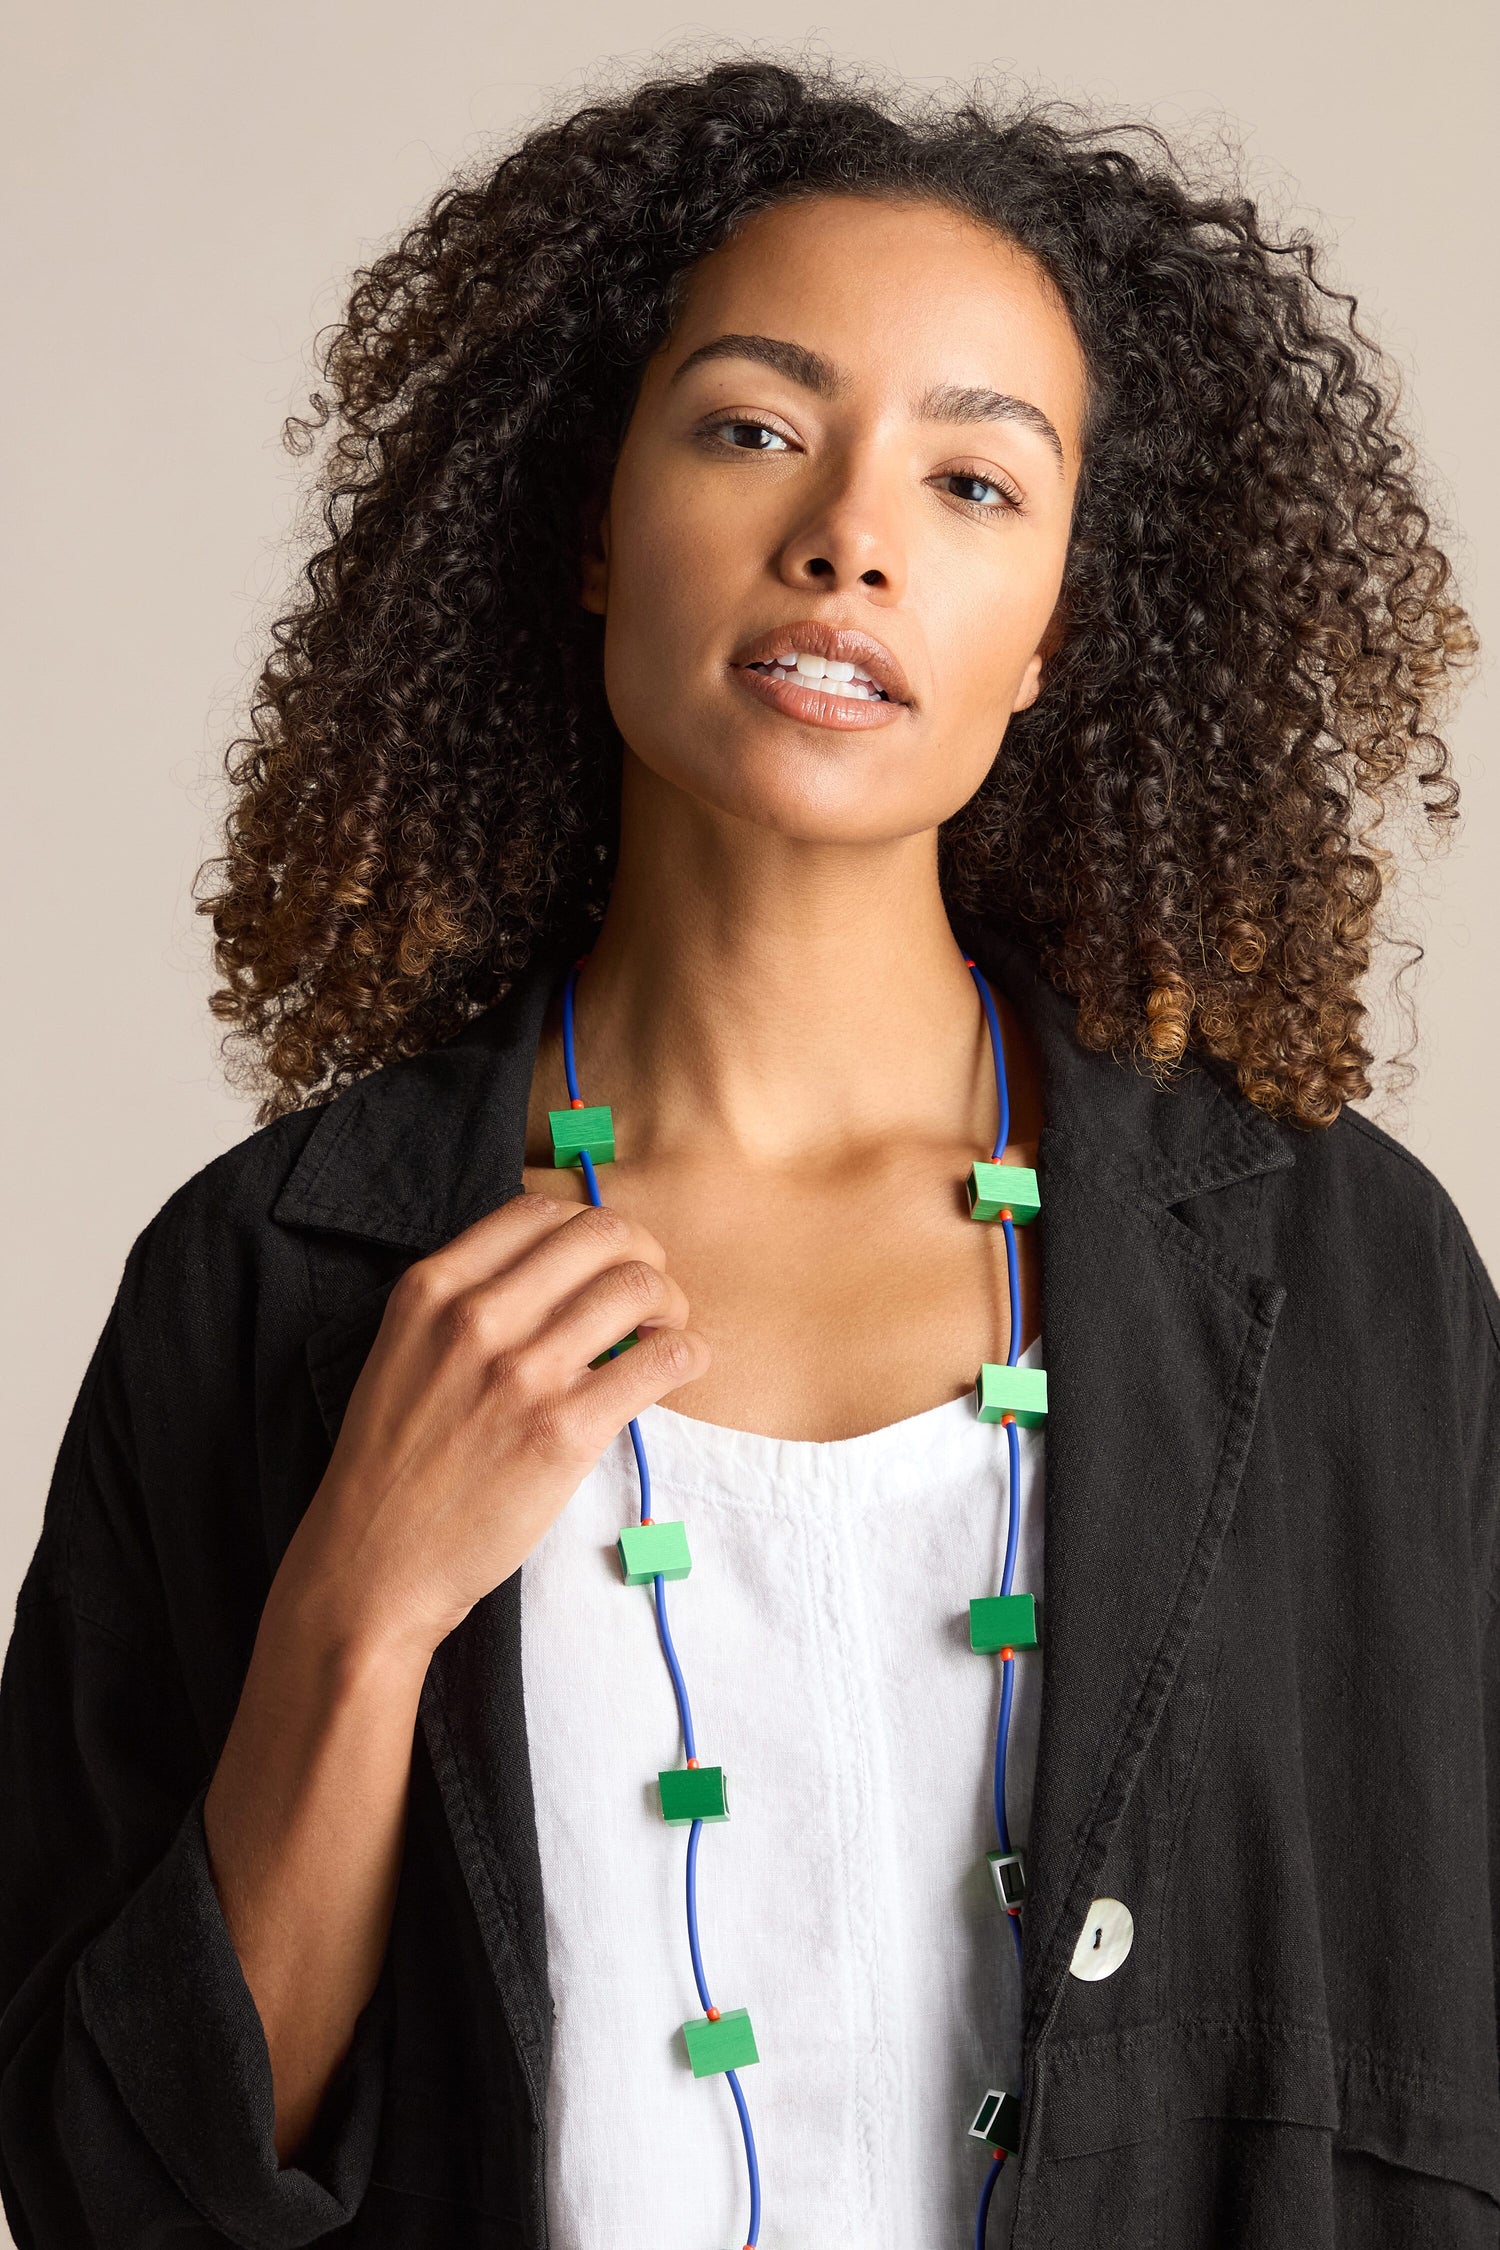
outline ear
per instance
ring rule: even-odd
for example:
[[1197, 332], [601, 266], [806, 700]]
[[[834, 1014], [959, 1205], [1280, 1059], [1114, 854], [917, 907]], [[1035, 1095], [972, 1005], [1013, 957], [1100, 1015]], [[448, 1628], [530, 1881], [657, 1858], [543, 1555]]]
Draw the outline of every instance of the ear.
[[1013, 706], [1013, 712], [1019, 712], [1031, 706], [1039, 696], [1046, 666], [1062, 645], [1067, 627], [1067, 615], [1063, 601], [1059, 597], [1035, 651], [1027, 661]]
[[609, 554], [609, 511], [607, 498], [593, 493], [582, 510], [579, 589], [581, 606], [601, 616], [605, 613]]

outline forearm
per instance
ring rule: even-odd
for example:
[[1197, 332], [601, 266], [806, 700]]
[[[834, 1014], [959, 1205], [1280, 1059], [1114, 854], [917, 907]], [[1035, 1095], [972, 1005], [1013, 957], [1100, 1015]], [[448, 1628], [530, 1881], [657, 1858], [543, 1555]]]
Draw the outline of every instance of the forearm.
[[233, 1723], [205, 1798], [204, 1825], [216, 1890], [268, 2044], [274, 2086], [276, 2152], [285, 2165], [311, 2130], [321, 2100], [377, 1981], [390, 1929], [403, 1839], [416, 1713], [428, 1654], [329, 1626], [323, 1605], [283, 1571], [267, 1603]]

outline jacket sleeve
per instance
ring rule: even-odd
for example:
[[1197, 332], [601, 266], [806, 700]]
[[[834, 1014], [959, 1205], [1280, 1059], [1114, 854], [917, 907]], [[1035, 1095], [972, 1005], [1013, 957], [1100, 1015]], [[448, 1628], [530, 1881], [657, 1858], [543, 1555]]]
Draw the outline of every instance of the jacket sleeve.
[[173, 1646], [140, 1489], [122, 1331], [138, 1241], [67, 1424], [0, 1680], [0, 2026], [0, 2195], [18, 2250], [136, 2250], [168, 2240], [226, 2240], [256, 2250], [304, 2244], [351, 2220], [368, 2186], [382, 2097], [389, 1982], [384, 1971], [295, 2164], [277, 2163], [269, 2049], [216, 1895], [202, 1811], [213, 1764]]

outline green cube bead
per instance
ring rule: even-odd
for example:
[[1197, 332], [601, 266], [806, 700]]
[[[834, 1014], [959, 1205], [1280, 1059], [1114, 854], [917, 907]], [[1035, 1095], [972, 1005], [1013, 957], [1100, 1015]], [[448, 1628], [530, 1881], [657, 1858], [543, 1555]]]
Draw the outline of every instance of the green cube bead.
[[664, 1769], [658, 1773], [662, 1817], [671, 1824], [697, 1820], [716, 1821], [728, 1818], [727, 1786], [722, 1766]]
[[689, 2058], [695, 2078], [756, 2063], [759, 2059], [748, 2011], [741, 2008], [722, 2012], [716, 2022], [704, 2017], [688, 2020], [683, 2028]]
[[1037, 1217], [1040, 1209], [1040, 1199], [1036, 1173], [1033, 1169], [977, 1160], [972, 1167], [966, 1185], [971, 1217], [980, 1221], [997, 1221], [1002, 1209], [1009, 1210], [1014, 1225], [1025, 1225]]
[[595, 1164], [613, 1162], [615, 1158], [615, 1143], [611, 1109], [608, 1104], [590, 1107], [549, 1111], [555, 1168], [579, 1167], [581, 1152], [586, 1150]]
[[677, 1520], [654, 1520], [625, 1527], [618, 1536], [617, 1545], [627, 1586], [652, 1582], [657, 1575], [667, 1579], [679, 1579], [689, 1574], [691, 1564], [685, 1524]]
[[1002, 1648], [1027, 1649], [1037, 1646], [1034, 1596], [1028, 1593], [971, 1598], [970, 1606], [970, 1649], [983, 1653], [992, 1653]]
[[1021, 2103], [1014, 2094], [997, 2090], [988, 2090], [968, 2130], [971, 2136], [982, 2140], [992, 2147], [1014, 2154], [1019, 2150]]
[[608, 1364], [611, 1359], [630, 1346], [639, 1341], [638, 1332], [633, 1329], [629, 1334], [589, 1363], [590, 1369], [598, 1369]]
[[1033, 1427], [1044, 1423], [1047, 1412], [1047, 1379], [1045, 1369], [984, 1363], [979, 1370], [975, 1386], [976, 1408], [980, 1422], [996, 1423], [1009, 1413], [1019, 1427]]

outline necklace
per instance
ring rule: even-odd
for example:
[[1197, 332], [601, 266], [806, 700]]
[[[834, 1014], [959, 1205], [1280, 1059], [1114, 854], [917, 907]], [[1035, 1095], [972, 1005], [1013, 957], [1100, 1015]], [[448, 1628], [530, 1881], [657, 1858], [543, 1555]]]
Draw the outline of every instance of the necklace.
[[[1015, 1228], [1036, 1218], [1041, 1204], [1034, 1170], [1002, 1163], [1011, 1123], [1003, 1038], [989, 983], [968, 955], [963, 956], [982, 1003], [994, 1063], [999, 1125], [991, 1156], [973, 1162], [965, 1185], [971, 1219], [1003, 1227], [1008, 1284], [1009, 1338], [1006, 1362], [982, 1364], [974, 1384], [977, 1418], [1005, 1426], [1007, 1441], [1007, 1534], [1000, 1590], [969, 1599], [970, 1647], [1001, 1658], [1002, 1678], [992, 1773], [997, 1846], [986, 1853], [993, 1887], [1013, 1935], [1018, 1971], [1022, 1960], [1021, 1909], [1027, 1892], [1024, 1853], [1011, 1844], [1006, 1813], [1006, 1761], [1017, 1654], [1037, 1645], [1034, 1596], [1012, 1590], [1020, 1527], [1020, 1428], [1041, 1425], [1047, 1410], [1045, 1370], [1020, 1367], [1020, 1297]], [[686, 1911], [691, 1965], [704, 2014], [682, 2025], [688, 2059], [695, 2077], [724, 2074], [736, 2105], [745, 2149], [751, 2207], [744, 2250], [757, 2250], [761, 2218], [761, 2188], [755, 2138], [738, 2071], [760, 2059], [747, 2008], [720, 2009], [712, 1999], [701, 1956], [697, 1911], [697, 1858], [702, 1825], [729, 1817], [724, 1768], [700, 1763], [687, 1687], [668, 1623], [665, 1581], [687, 1577], [692, 1566], [685, 1522], [653, 1517], [649, 1465], [637, 1418], [628, 1423], [639, 1485], [640, 1519], [623, 1527], [616, 1542], [625, 1585], [652, 1587], [658, 1634], [677, 1705], [685, 1763], [658, 1773], [659, 1808], [665, 1822], [687, 1826]], [[571, 967], [562, 994], [562, 1035], [569, 1108], [549, 1112], [555, 1166], [581, 1168], [590, 1203], [602, 1206], [596, 1167], [615, 1159], [614, 1124], [610, 1105], [587, 1105], [579, 1094], [574, 1047], [575, 990], [584, 956]], [[984, 2250], [988, 2210], [1002, 2163], [1018, 2149], [1021, 2091], [987, 2088], [966, 2133], [991, 2149], [975, 2218], [975, 2250]], [[615, 1357], [637, 1340], [634, 1330], [592, 1364]]]

